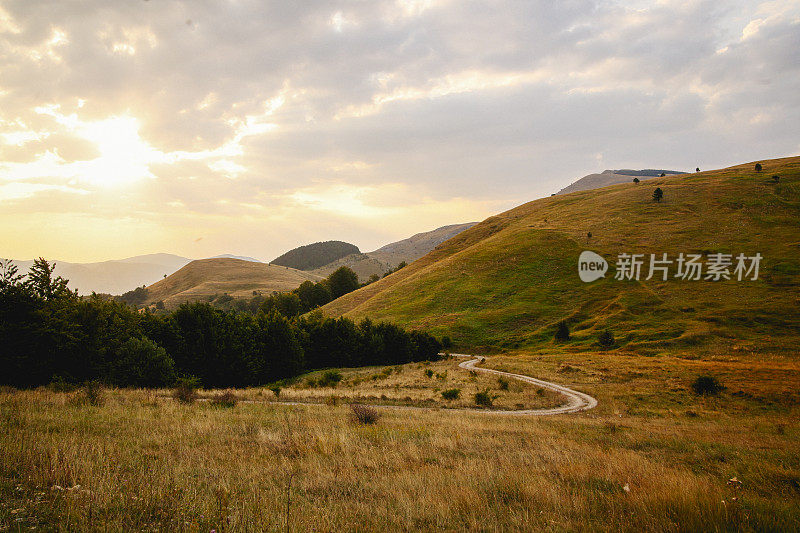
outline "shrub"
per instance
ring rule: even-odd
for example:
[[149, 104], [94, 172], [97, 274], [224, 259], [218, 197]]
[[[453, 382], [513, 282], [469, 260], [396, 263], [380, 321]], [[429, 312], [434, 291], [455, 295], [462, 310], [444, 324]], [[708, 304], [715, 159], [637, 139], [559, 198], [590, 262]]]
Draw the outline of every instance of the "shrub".
[[211, 401], [212, 406], [224, 408], [230, 408], [235, 407], [238, 401], [237, 395], [231, 391], [226, 391], [216, 395]]
[[431, 369], [426, 369], [424, 372], [425, 376], [429, 378], [432, 378], [434, 374], [433, 370]]
[[55, 376], [52, 380], [47, 386], [47, 389], [53, 392], [59, 393], [60, 392], [71, 392], [75, 391], [79, 387], [75, 384], [67, 381], [61, 376]]
[[498, 396], [490, 394], [488, 389], [475, 393], [474, 398], [475, 404], [480, 406], [487, 407], [491, 407], [493, 404], [493, 402]]
[[500, 390], [504, 390], [505, 391], [509, 390], [509, 382], [506, 380], [502, 378], [498, 378], [498, 386]]
[[196, 377], [190, 376], [187, 376], [177, 379], [176, 386], [173, 392], [173, 398], [182, 403], [189, 404], [193, 403], [198, 398], [197, 389], [199, 385], [199, 381]]
[[445, 351], [449, 351], [452, 348], [453, 344], [451, 338], [448, 336], [443, 336], [441, 340], [441, 343], [442, 347]]
[[601, 347], [608, 348], [614, 346], [615, 342], [615, 339], [613, 335], [609, 330], [605, 330], [599, 335], [598, 340]]
[[726, 388], [713, 376], [704, 375], [697, 378], [692, 384], [692, 388], [695, 393], [699, 395], [716, 395], [723, 391]]
[[354, 403], [350, 405], [352, 421], [362, 425], [371, 425], [376, 424], [380, 416], [375, 408], [360, 404]]
[[633, 183], [637, 184], [641, 181], [636, 177], [633, 178]]
[[442, 373], [436, 373], [436, 376], [437, 380], [444, 381], [446, 380], [447, 376], [447, 371], [446, 371]]
[[280, 395], [282, 389], [278, 386], [274, 386], [269, 389], [274, 393], [274, 394], [277, 399]]
[[326, 370], [317, 382], [320, 387], [328, 387], [335, 388], [342, 379], [342, 376], [340, 372], [335, 370]]
[[558, 323], [556, 332], [554, 336], [555, 340], [560, 342], [569, 341], [570, 337], [569, 327], [565, 321], [562, 321]]
[[757, 172], [761, 172], [762, 170], [762, 166], [760, 163], [756, 163], [754, 167], [755, 171]]
[[778, 175], [773, 175], [771, 179], [774, 181], [772, 182], [778, 183], [780, 180], [780, 176]]
[[324, 401], [325, 405], [332, 406], [337, 406], [339, 403], [339, 397], [336, 395], [330, 395], [326, 397]]
[[83, 384], [75, 400], [77, 404], [82, 405], [102, 406], [105, 400], [103, 386], [99, 381], [88, 381]]
[[458, 399], [460, 396], [460, 389], [456, 388], [448, 389], [441, 392], [442, 398], [448, 401]]
[[654, 201], [659, 202], [662, 200], [664, 195], [662, 189], [659, 187], [654, 190], [652, 197]]
[[111, 370], [111, 379], [115, 385], [123, 387], [159, 387], [171, 385], [175, 379], [174, 361], [161, 346], [146, 337], [130, 338], [120, 346]]

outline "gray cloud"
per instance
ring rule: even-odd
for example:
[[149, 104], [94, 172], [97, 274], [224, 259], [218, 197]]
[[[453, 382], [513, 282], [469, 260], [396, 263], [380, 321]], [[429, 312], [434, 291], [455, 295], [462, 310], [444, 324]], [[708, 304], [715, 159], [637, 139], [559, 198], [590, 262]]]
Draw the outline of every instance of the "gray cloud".
[[[294, 242], [346, 236], [361, 244], [426, 229], [420, 223], [457, 222], [551, 193], [582, 174], [610, 167], [708, 168], [759, 158], [798, 153], [797, 124], [800, 117], [800, 2], [795, 0], [715, 2], [709, 1], [615, 2], [606, 0], [461, 2], [329, 1], [309, 2], [217, 1], [66, 2], [4, 1], [0, 16], [0, 185], [15, 184], [13, 199], [0, 199], [4, 209], [20, 213], [87, 213], [95, 217], [139, 217], [151, 224], [174, 225], [179, 234], [194, 216], [205, 238], [194, 246], [218, 246], [226, 241], [209, 230], [221, 223], [242, 254], [270, 256]], [[80, 127], [122, 115], [136, 117], [139, 136], [149, 149], [127, 163], [148, 175], [132, 184], [126, 174], [123, 193], [68, 174], [84, 168], [73, 163], [98, 158], [97, 135]], [[364, 213], [320, 212], [317, 204], [297, 201], [298, 196], [341, 194], [340, 185], [364, 198]], [[363, 213], [402, 218], [398, 213], [378, 209], [399, 183], [417, 194], [417, 201], [403, 193], [408, 222], [388, 230]], [[240, 235], [261, 223], [287, 231], [266, 239]], [[423, 201], [441, 204], [441, 217], [416, 217]], [[48, 167], [35, 164], [48, 153], [59, 158]]]

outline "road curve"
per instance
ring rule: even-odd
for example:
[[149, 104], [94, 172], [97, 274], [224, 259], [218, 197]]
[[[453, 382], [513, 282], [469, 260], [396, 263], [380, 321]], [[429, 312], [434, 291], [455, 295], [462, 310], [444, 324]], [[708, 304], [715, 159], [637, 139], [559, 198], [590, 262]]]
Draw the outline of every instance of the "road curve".
[[527, 383], [533, 384], [542, 388], [557, 392], [564, 396], [568, 400], [565, 404], [556, 408], [520, 410], [481, 410], [481, 412], [493, 414], [505, 414], [539, 416], [573, 413], [591, 409], [597, 406], [597, 400], [590, 395], [550, 382], [523, 375], [475, 366], [478, 362], [481, 362], [483, 358], [465, 354], [449, 354], [454, 357], [471, 358], [459, 364], [460, 368], [473, 371], [493, 374], [506, 377]]
[[[566, 398], [566, 403], [558, 407], [543, 409], [513, 410], [498, 410], [467, 408], [442, 408], [441, 411], [454, 412], [472, 412], [496, 415], [541, 416], [574, 413], [594, 408], [598, 403], [596, 399], [589, 395], [557, 384], [528, 376], [475, 366], [479, 362], [484, 361], [483, 357], [464, 354], [449, 354], [451, 357], [471, 358], [459, 364], [460, 368], [473, 371], [493, 374], [535, 385], [542, 388], [557, 392]], [[241, 400], [241, 403], [263, 403], [277, 405], [299, 406], [304, 405], [326, 405], [322, 403], [295, 401]], [[429, 411], [437, 408], [431, 407], [395, 405], [380, 404], [368, 404], [373, 407], [406, 410], [416, 410]], [[209, 401], [211, 398], [200, 398], [199, 401]]]

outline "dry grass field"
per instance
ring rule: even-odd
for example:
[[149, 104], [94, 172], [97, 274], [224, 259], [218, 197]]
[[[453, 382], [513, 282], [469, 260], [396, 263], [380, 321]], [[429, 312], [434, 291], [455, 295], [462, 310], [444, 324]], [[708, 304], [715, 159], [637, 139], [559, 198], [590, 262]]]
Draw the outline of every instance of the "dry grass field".
[[[639, 358], [602, 353], [554, 355], [520, 353], [489, 358], [485, 365], [537, 375], [591, 393], [601, 402], [596, 409], [580, 414], [536, 418], [441, 409], [410, 410], [383, 408], [375, 425], [355, 424], [347, 404], [301, 406], [241, 402], [225, 409], [206, 402], [180, 404], [159, 391], [105, 390], [101, 406], [87, 403], [81, 392], [3, 391], [0, 398], [3, 426], [0, 436], [0, 529], [10, 531], [46, 530], [179, 531], [287, 531], [304, 531], [440, 530], [519, 531], [786, 531], [800, 530], [800, 435], [798, 426], [800, 371], [796, 362], [784, 357], [717, 357], [714, 363], [670, 357]], [[430, 380], [415, 363], [378, 380], [353, 381], [382, 372], [378, 369], [342, 370], [343, 381], [333, 390], [340, 396], [390, 394], [402, 380], [410, 394], [433, 396], [433, 389], [412, 387]], [[710, 370], [728, 388], [717, 397], [700, 397], [689, 390], [692, 378]], [[456, 361], [444, 361], [430, 367], [457, 381]], [[281, 395], [312, 393], [302, 386], [285, 388]], [[273, 395], [272, 391], [251, 389], [240, 395]]]

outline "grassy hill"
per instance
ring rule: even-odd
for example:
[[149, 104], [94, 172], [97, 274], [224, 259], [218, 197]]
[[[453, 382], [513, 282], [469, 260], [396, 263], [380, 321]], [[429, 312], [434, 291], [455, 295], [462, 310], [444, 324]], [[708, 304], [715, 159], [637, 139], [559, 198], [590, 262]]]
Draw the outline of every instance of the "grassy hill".
[[365, 282], [373, 274], [380, 276], [392, 269], [402, 262], [410, 263], [424, 256], [440, 244], [476, 224], [475, 222], [444, 226], [431, 231], [416, 234], [409, 238], [388, 244], [372, 252], [353, 254], [344, 257], [312, 271], [314, 273], [326, 277], [341, 266], [347, 266], [356, 272], [361, 282]]
[[229, 258], [217, 258], [193, 261], [173, 274], [148, 287], [147, 305], [163, 300], [167, 308], [173, 308], [184, 302], [201, 300], [219, 294], [228, 294], [234, 297], [252, 297], [254, 291], [259, 291], [265, 294], [269, 294], [274, 291], [286, 291], [293, 290], [306, 280], [317, 281], [322, 278], [313, 274], [286, 267]]
[[298, 247], [287, 252], [272, 261], [271, 264], [309, 271], [321, 267], [351, 254], [359, 254], [360, 250], [354, 245], [341, 241], [324, 241]]
[[[644, 354], [727, 349], [745, 352], [800, 347], [800, 198], [800, 157], [761, 161], [763, 171], [754, 172], [754, 162], [714, 171], [652, 179], [639, 184], [628, 183], [537, 200], [490, 218], [452, 238], [401, 271], [324, 306], [325, 314], [389, 320], [408, 326], [425, 328], [436, 334], [449, 334], [459, 346], [491, 351], [521, 348], [554, 350], [553, 335], [557, 322], [567, 320], [573, 337], [565, 350], [595, 348], [598, 335], [607, 328], [615, 335], [618, 347]], [[615, 281], [613, 265], [619, 253], [667, 254], [673, 259], [680, 253], [762, 254], [761, 277], [756, 281], [719, 281], [647, 280], [647, 262], [640, 281]], [[612, 267], [606, 277], [592, 283], [581, 283], [577, 273], [578, 255], [587, 249], [604, 256]], [[656, 204], [651, 195], [657, 186], [664, 191], [664, 200]], [[770, 178], [780, 174], [779, 183]]]

